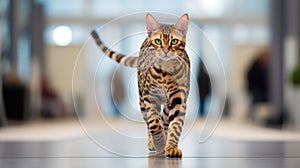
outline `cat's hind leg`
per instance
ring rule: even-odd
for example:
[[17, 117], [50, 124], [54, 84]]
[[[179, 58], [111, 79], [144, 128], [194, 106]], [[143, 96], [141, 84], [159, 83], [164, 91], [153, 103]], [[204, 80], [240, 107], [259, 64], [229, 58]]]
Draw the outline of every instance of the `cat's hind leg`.
[[154, 102], [152, 105], [148, 99], [149, 98], [142, 98], [140, 101], [140, 105], [143, 117], [147, 125], [148, 129], [148, 148], [150, 151], [163, 152], [165, 148], [166, 140], [166, 138], [163, 126], [162, 120], [160, 116], [160, 106], [156, 105]]
[[161, 117], [163, 122], [163, 126], [165, 134], [166, 139], [168, 135], [169, 125], [169, 107], [167, 102], [164, 106], [163, 113], [162, 111]]
[[159, 115], [154, 115], [156, 116], [151, 116], [149, 120], [148, 121], [148, 130], [150, 133], [152, 138], [152, 142], [155, 148], [156, 152], [163, 152], [165, 148], [166, 140], [166, 139], [163, 127], [162, 126], [162, 122]]
[[155, 147], [153, 143], [152, 136], [148, 128], [148, 150], [151, 151], [155, 151]]

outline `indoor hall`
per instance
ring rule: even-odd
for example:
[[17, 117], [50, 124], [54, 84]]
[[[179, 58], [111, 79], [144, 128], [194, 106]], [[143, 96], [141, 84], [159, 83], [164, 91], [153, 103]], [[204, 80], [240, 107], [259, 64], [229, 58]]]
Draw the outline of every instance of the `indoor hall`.
[[[2, 76], [0, 84], [0, 167], [116, 167], [276, 167], [300, 167], [300, 144], [300, 89], [299, 23], [298, 19], [300, 3], [296, 0], [209, 0], [172, 1], [102, 0], [1, 0], [0, 5], [0, 47], [1, 53], [0, 68]], [[190, 90], [186, 104], [186, 113], [178, 146], [183, 152], [182, 158], [170, 158], [147, 149], [147, 125], [144, 120], [139, 103], [138, 75], [137, 69], [123, 66], [110, 59], [99, 48], [90, 34], [92, 30], [96, 31], [108, 49], [132, 56], [139, 56], [140, 46], [147, 37], [147, 13], [151, 14], [159, 23], [174, 24], [186, 13], [189, 17], [185, 48], [190, 60]]]

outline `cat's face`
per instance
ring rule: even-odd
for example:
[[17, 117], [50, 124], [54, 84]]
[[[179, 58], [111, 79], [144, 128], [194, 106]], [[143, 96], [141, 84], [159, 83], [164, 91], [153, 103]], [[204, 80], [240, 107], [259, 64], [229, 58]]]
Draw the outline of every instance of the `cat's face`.
[[180, 56], [184, 50], [185, 48], [185, 43], [186, 35], [188, 27], [188, 21], [189, 19], [187, 14], [185, 14], [181, 17], [179, 19], [174, 25], [168, 25], [160, 24], [149, 14], [148, 13], [146, 19], [148, 35], [148, 40], [150, 44], [149, 48], [155, 49], [156, 55], [163, 58], [168, 59], [172, 59], [172, 56]]

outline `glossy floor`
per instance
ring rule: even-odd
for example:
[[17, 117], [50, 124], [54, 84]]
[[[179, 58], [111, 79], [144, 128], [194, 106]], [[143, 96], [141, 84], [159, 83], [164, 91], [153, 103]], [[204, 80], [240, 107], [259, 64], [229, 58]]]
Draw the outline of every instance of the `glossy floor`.
[[[67, 140], [56, 140], [42, 141], [39, 139], [36, 141], [0, 141], [0, 167], [7, 168], [41, 168], [61, 168], [68, 167], [72, 168], [76, 167], [80, 168], [91, 167], [151, 167], [155, 168], [164, 167], [206, 167], [210, 168], [217, 167], [231, 167], [246, 168], [250, 167], [277, 168], [296, 168], [300, 167], [300, 141], [284, 141], [280, 140], [272, 141], [260, 139], [256, 141], [244, 139], [243, 140], [235, 139], [219, 136], [213, 136], [206, 141], [200, 143], [198, 139], [198, 131], [200, 128], [196, 126], [182, 138], [180, 146], [183, 150], [184, 155], [182, 159], [171, 159], [160, 156], [153, 156], [153, 154], [147, 152], [146, 145], [146, 139], [139, 136], [145, 134], [144, 128], [131, 125], [127, 123], [126, 125], [113, 123], [119, 135], [125, 133], [122, 129], [129, 130], [133, 132], [126, 132], [129, 139], [116, 136], [113, 132], [102, 125], [101, 129], [97, 129], [94, 137], [87, 127], [84, 129], [86, 133], [81, 137], [74, 137]], [[93, 128], [98, 128], [94, 125]], [[53, 131], [48, 132], [53, 133]]]

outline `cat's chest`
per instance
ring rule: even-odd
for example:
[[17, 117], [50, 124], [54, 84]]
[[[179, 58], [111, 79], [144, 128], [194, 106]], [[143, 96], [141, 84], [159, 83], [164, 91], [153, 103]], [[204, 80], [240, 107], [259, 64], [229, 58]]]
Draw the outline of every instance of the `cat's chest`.
[[176, 75], [174, 74], [178, 73], [178, 68], [182, 68], [187, 66], [187, 65], [184, 60], [176, 56], [170, 57], [158, 57], [154, 55], [149, 56], [140, 58], [138, 69], [148, 71], [150, 71], [150, 69], [155, 69], [159, 71], [157, 72], [162, 72], [171, 74]]

